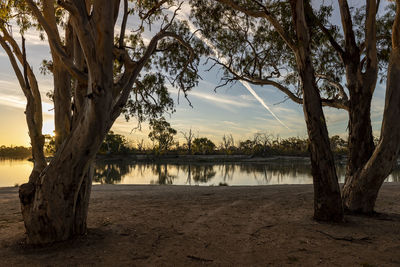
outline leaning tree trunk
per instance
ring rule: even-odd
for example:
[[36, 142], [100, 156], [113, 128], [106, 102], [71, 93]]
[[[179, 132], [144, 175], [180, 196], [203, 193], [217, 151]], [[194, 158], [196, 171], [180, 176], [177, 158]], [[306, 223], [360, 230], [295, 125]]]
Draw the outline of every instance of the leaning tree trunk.
[[400, 16], [400, 1], [397, 0], [396, 18], [393, 25], [392, 36], [392, 50], [388, 69], [387, 82], [385, 105], [381, 130], [381, 135], [380, 140], [371, 158], [361, 170], [350, 178], [347, 186], [343, 190], [343, 197], [346, 208], [354, 212], [371, 213], [373, 211], [379, 190], [385, 180], [392, 170], [398, 158], [400, 146], [400, 125], [399, 121], [400, 115]]
[[[89, 172], [92, 162], [104, 136], [107, 131], [107, 127], [99, 121], [95, 120], [82, 119], [82, 123], [74, 130], [45, 170], [41, 174], [39, 183], [35, 186], [33, 194], [21, 197], [21, 203], [25, 211], [23, 215], [29, 243], [36, 244], [40, 244], [63, 240], [65, 240], [75, 235], [84, 234], [86, 230], [87, 207], [90, 195], [90, 186], [92, 177], [87, 175], [94, 172]], [[95, 105], [87, 114], [87, 118], [93, 118], [93, 115], [103, 110], [102, 106]], [[107, 101], [98, 101], [103, 102], [107, 103]]]
[[[51, 162], [41, 174], [38, 182], [30, 194], [21, 196], [21, 203], [23, 210], [23, 217], [27, 234], [27, 241], [32, 244], [41, 244], [64, 240], [86, 232], [86, 220], [93, 172], [92, 165], [96, 154], [105, 136], [115, 119], [112, 115], [113, 107], [113, 48], [114, 26], [112, 22], [114, 18], [113, 3], [107, 0], [98, 0], [93, 3], [92, 23], [87, 20], [81, 21], [77, 17], [72, 21], [75, 30], [80, 28], [84, 30], [76, 32], [82, 46], [88, 69], [88, 84], [85, 101], [79, 114], [76, 123]], [[90, 31], [90, 36], [86, 33]]]
[[311, 57], [310, 45], [308, 33], [308, 28], [304, 16], [303, 0], [293, 0], [291, 1], [298, 42], [298, 49], [296, 52], [296, 60], [302, 83], [303, 95], [303, 107], [310, 143], [311, 160], [314, 189], [314, 217], [316, 220], [331, 221], [343, 221], [343, 211], [338, 181], [332, 152], [330, 148], [328, 133], [322, 107], [318, 88], [315, 81], [314, 70]]
[[[5, 50], [19, 82], [22, 90], [27, 100], [27, 103], [25, 113], [32, 149], [32, 155], [34, 163], [33, 169], [29, 177], [28, 183], [21, 185], [19, 189], [20, 195], [23, 200], [30, 197], [34, 191], [35, 186], [39, 181], [40, 174], [45, 168], [47, 164], [44, 154], [44, 137], [42, 134], [42, 124], [43, 120], [42, 115], [41, 97], [36, 78], [31, 68], [28, 64], [26, 58], [25, 43], [25, 39], [22, 37], [22, 52], [16, 42], [6, 30], [7, 29], [2, 28], [4, 37], [0, 37], [0, 44]], [[29, 204], [22, 207], [22, 212], [23, 214], [32, 207]], [[17, 59], [23, 67], [23, 73], [20, 69], [17, 63]], [[13, 50], [8, 46], [7, 42], [12, 46]]]

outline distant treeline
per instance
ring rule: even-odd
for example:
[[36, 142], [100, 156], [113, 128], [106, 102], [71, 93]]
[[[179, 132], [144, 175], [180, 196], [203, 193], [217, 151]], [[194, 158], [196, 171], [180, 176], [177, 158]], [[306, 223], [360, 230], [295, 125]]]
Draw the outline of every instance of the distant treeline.
[[[217, 145], [211, 140], [206, 137], [197, 137], [185, 138], [186, 142], [182, 143], [176, 142], [173, 138], [166, 144], [161, 143], [157, 140], [146, 144], [143, 139], [136, 143], [128, 142], [124, 136], [110, 132], [106, 137], [100, 149], [99, 154], [103, 155], [118, 154], [136, 154], [159, 155], [244, 155], [265, 157], [277, 155], [298, 156], [308, 156], [309, 152], [308, 148], [309, 142], [307, 138], [294, 137], [284, 138], [276, 137], [263, 133], [254, 134], [254, 138], [236, 142], [231, 135], [224, 135], [222, 139]], [[13, 158], [22, 158], [31, 157], [31, 147], [15, 146], [7, 147], [3, 145], [0, 148], [0, 157]], [[345, 155], [347, 152], [347, 141], [336, 135], [330, 138], [332, 151], [337, 155]], [[54, 152], [54, 138], [50, 136], [46, 136], [45, 152], [50, 157]]]
[[23, 158], [30, 157], [31, 155], [31, 149], [30, 147], [16, 146], [7, 147], [3, 145], [1, 146], [0, 147], [0, 157], [7, 158]]
[[[135, 143], [129, 142], [121, 135], [110, 132], [107, 136], [101, 147], [99, 154], [107, 155], [108, 154], [136, 154], [159, 155], [244, 155], [264, 157], [277, 155], [298, 156], [309, 156], [309, 139], [297, 137], [282, 138], [262, 133], [255, 134], [253, 138], [242, 141], [235, 142], [234, 138], [230, 135], [224, 135], [222, 139], [217, 145], [211, 140], [206, 137], [199, 137], [185, 138], [187, 142], [181, 143], [177, 142], [173, 139], [169, 139], [168, 144], [162, 143], [156, 140], [151, 143], [145, 144], [144, 140]], [[335, 135], [330, 138], [332, 151], [337, 155], [343, 155], [347, 154], [347, 141], [343, 139], [339, 136]]]

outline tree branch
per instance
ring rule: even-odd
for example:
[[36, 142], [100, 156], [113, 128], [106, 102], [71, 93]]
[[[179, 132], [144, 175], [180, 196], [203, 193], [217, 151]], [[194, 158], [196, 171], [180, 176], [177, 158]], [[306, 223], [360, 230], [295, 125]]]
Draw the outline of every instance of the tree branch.
[[13, 53], [11, 49], [8, 45], [5, 40], [1, 35], [0, 38], [0, 44], [3, 48], [8, 56], [9, 59], [12, 67], [15, 73], [21, 88], [22, 88], [23, 92], [27, 99], [31, 99], [32, 97], [31, 93], [26, 83], [25, 82], [24, 76], [20, 69]]
[[346, 55], [345, 61], [351, 60], [348, 57], [352, 58], [355, 56], [359, 56], [359, 50], [356, 43], [352, 20], [349, 6], [347, 0], [338, 0], [340, 11], [343, 29], [345, 37], [345, 52], [347, 56]]
[[46, 32], [50, 44], [54, 49], [54, 51], [60, 59], [64, 64], [71, 75], [83, 83], [87, 83], [88, 78], [86, 74], [78, 69], [74, 64], [72, 59], [66, 54], [62, 45], [59, 41], [59, 37], [54, 32], [43, 16], [41, 12], [33, 1], [34, 0], [25, 0], [31, 10], [33, 14], [37, 19]]
[[342, 98], [342, 100], [347, 101], [348, 101], [348, 97], [343, 87], [340, 83], [333, 81], [329, 76], [324, 74], [320, 74], [316, 73], [316, 77], [319, 78], [326, 80], [327, 82], [338, 89], [339, 93], [339, 94]]
[[295, 44], [291, 38], [289, 37], [287, 33], [280, 24], [278, 20], [273, 16], [265, 6], [261, 4], [256, 1], [256, 3], [264, 10], [250, 10], [245, 7], [242, 6], [237, 4], [233, 1], [229, 0], [216, 0], [219, 2], [228, 6], [233, 9], [241, 12], [249, 16], [256, 18], [264, 18], [268, 20], [273, 26], [278, 33], [286, 44], [294, 51], [297, 51], [297, 48]]
[[133, 84], [136, 80], [140, 72], [150, 58], [157, 50], [157, 44], [161, 39], [169, 37], [173, 38], [177, 41], [183, 46], [190, 52], [190, 56], [188, 61], [186, 65], [181, 73], [185, 72], [190, 61], [194, 59], [194, 52], [191, 46], [184, 41], [182, 37], [173, 32], [161, 31], [152, 38], [140, 60], [134, 63], [129, 57], [125, 57], [125, 62], [130, 62], [130, 67], [126, 69], [120, 80], [117, 84], [120, 93], [114, 102], [114, 106], [111, 118], [118, 117], [123, 107], [127, 101]]
[[[271, 78], [258, 78], [247, 76], [241, 75], [237, 73], [231, 68], [225, 64], [219, 61], [214, 59], [219, 65], [223, 66], [226, 70], [234, 76], [231, 80], [239, 80], [248, 82], [255, 85], [268, 85], [272, 86], [276, 88], [285, 94], [293, 101], [299, 104], [303, 104], [303, 99], [295, 95], [288, 87], [284, 86], [280, 83], [270, 79]], [[349, 110], [348, 99], [321, 99], [322, 106], [327, 106], [336, 108], [340, 109]]]
[[316, 21], [317, 24], [320, 29], [328, 39], [333, 48], [338, 52], [342, 60], [343, 61], [345, 54], [345, 52], [341, 46], [337, 42], [328, 29], [321, 23], [320, 19], [316, 17], [310, 4], [308, 1], [305, 5], [305, 13], [306, 11], [308, 15], [312, 17], [314, 21]]
[[126, 27], [128, 16], [128, 0], [124, 0], [124, 13], [122, 22], [120, 35], [119, 40], [119, 46], [121, 49], [124, 45], [124, 42]]
[[377, 6], [376, 0], [367, 0], [367, 5], [366, 9], [367, 15], [366, 20], [365, 35], [366, 57], [367, 57], [366, 64], [366, 68], [365, 75], [368, 78], [372, 77], [377, 76], [378, 68], [377, 49], [376, 45], [377, 41], [376, 31], [377, 32], [376, 20], [376, 16]]

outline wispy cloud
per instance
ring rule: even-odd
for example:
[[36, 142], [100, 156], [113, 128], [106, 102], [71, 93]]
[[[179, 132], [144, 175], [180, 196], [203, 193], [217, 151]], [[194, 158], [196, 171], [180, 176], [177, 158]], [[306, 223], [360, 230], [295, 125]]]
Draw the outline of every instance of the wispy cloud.
[[[16, 96], [5, 95], [0, 93], [0, 105], [25, 110], [26, 106], [26, 100], [23, 98]], [[42, 102], [42, 105], [43, 113], [47, 115], [53, 115], [54, 113], [52, 104], [44, 102]]]
[[211, 101], [212, 102], [220, 104], [224, 104], [233, 106], [242, 107], [247, 107], [251, 106], [251, 104], [241, 101], [238, 100], [226, 95], [218, 94], [220, 95], [214, 94], [210, 94], [202, 92], [197, 91], [193, 91], [189, 93], [191, 97], [192, 96]]

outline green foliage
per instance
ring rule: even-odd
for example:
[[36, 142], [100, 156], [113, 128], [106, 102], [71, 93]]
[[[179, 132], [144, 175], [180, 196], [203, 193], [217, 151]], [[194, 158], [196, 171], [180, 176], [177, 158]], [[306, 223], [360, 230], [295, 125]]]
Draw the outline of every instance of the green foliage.
[[[238, 142], [238, 146], [234, 146], [232, 135], [225, 135], [226, 147], [222, 144], [217, 148], [215, 144], [207, 137], [198, 137], [193, 139], [191, 148], [194, 155], [212, 155], [216, 154], [233, 155], [243, 155], [264, 157], [277, 155], [298, 156], [309, 156], [309, 141], [307, 138], [293, 137], [285, 138], [275, 137], [266, 133], [256, 133], [253, 138]], [[176, 132], [164, 119], [152, 121], [152, 130], [149, 134], [150, 141], [157, 142], [156, 152], [160, 154], [187, 154], [187, 145], [172, 147], [175, 144], [174, 139]], [[134, 154], [139, 153], [150, 154], [155, 151], [150, 148], [144, 148], [144, 139], [137, 143], [136, 147], [130, 147], [124, 136], [114, 133], [110, 131], [103, 142], [99, 153], [111, 155], [114, 154]], [[348, 142], [339, 136], [335, 135], [330, 138], [331, 149], [337, 155], [346, 155], [348, 151]], [[16, 155], [29, 156], [30, 148], [16, 147], [7, 148], [2, 146], [0, 150], [0, 156]], [[55, 148], [55, 138], [49, 135], [45, 135], [46, 140], [45, 145], [46, 154], [54, 154]], [[99, 174], [103, 178], [99, 178], [98, 182], [106, 183], [107, 178]], [[109, 172], [115, 172], [112, 167], [108, 167]], [[195, 175], [196, 169], [193, 170]]]
[[130, 150], [127, 144], [127, 142], [124, 136], [117, 134], [116, 134], [112, 131], [110, 131], [106, 136], [100, 148], [99, 153], [105, 154], [109, 154], [126, 153]]
[[16, 23], [19, 28], [19, 32], [22, 34], [32, 27], [40, 30], [41, 28], [32, 17], [30, 14], [29, 9], [25, 1], [19, 0], [0, 0], [0, 25], [7, 27], [11, 32], [12, 24]]
[[174, 102], [169, 93], [168, 89], [165, 85], [165, 77], [159, 73], [147, 73], [144, 77], [140, 82], [137, 82], [135, 89], [134, 87], [135, 97], [131, 96], [126, 105], [123, 111], [127, 120], [133, 115], [138, 118], [139, 121], [142, 121], [149, 117], [153, 119], [163, 115], [163, 113], [167, 111], [174, 111]]
[[[209, 58], [224, 69], [224, 75], [219, 86], [237, 82], [239, 78], [258, 84], [261, 84], [267, 80], [275, 82], [285, 86], [296, 96], [301, 97], [302, 93], [299, 86], [298, 71], [294, 56], [291, 50], [267, 19], [248, 16], [214, 0], [191, 0], [192, 11], [191, 16], [197, 26], [201, 29], [201, 33], [208, 39], [216, 51], [210, 51]], [[340, 84], [344, 87], [345, 71], [343, 63], [339, 55], [330, 44], [328, 36], [321, 31], [320, 24], [324, 26], [340, 46], [344, 43], [343, 30], [332, 23], [333, 6], [331, 2], [322, 1], [311, 6], [311, 1], [305, 1], [307, 22], [311, 39], [311, 51], [318, 84], [323, 98], [334, 99], [342, 98], [335, 83]], [[289, 1], [268, 0], [264, 1], [238, 0], [234, 3], [247, 10], [264, 12], [264, 10], [276, 18], [289, 38], [295, 43], [295, 34], [292, 24], [292, 15]], [[391, 26], [394, 18], [394, 4], [390, 4], [385, 11], [379, 13], [377, 19], [377, 43], [380, 73], [381, 77], [385, 77], [390, 47]], [[365, 5], [357, 8], [351, 8], [357, 42], [361, 48], [365, 38]], [[365, 54], [365, 50], [361, 49], [361, 53]]]
[[[121, 135], [117, 134], [116, 134], [112, 131], [110, 131], [106, 136], [101, 145], [100, 149], [98, 153], [101, 154], [122, 154], [126, 153], [131, 152], [132, 148], [129, 148], [128, 143], [125, 137]], [[55, 137], [50, 135], [44, 135], [45, 137], [45, 143], [44, 147], [45, 149], [45, 153], [48, 155], [52, 155], [56, 152], [55, 145]]]
[[150, 127], [151, 131], [148, 135], [151, 141], [159, 143], [158, 144], [157, 149], [159, 153], [161, 153], [167, 151], [174, 143], [174, 137], [177, 133], [177, 131], [171, 127], [169, 122], [166, 121], [164, 117], [159, 118], [161, 119], [151, 119], [150, 122]]
[[193, 153], [198, 154], [203, 154], [201, 155], [209, 154], [213, 154], [216, 147], [214, 143], [209, 139], [205, 137], [201, 137], [203, 138], [196, 138], [193, 140], [192, 149]]
[[345, 154], [347, 153], [348, 143], [347, 141], [343, 139], [339, 136], [337, 135], [333, 135], [335, 136], [330, 137], [330, 141], [331, 149], [334, 153], [339, 154]]
[[[202, 29], [202, 34], [210, 41], [217, 51], [217, 53], [210, 52], [209, 56], [219, 64], [225, 66], [224, 70], [225, 77], [221, 80], [222, 85], [237, 82], [237, 75], [246, 79], [273, 80], [291, 87], [294, 93], [300, 97], [301, 93], [299, 89], [297, 67], [293, 53], [274, 28], [266, 19], [249, 17], [213, 0], [191, 0], [192, 8], [192, 17], [196, 25]], [[262, 1], [268, 11], [276, 17], [290, 38], [295, 41], [295, 34], [292, 24], [292, 14], [288, 1]], [[324, 73], [336, 73], [340, 70], [339, 77], [343, 71], [337, 68], [338, 57], [332, 51], [327, 40], [316, 30], [313, 40], [314, 54], [324, 55], [324, 60], [329, 58], [328, 64], [324, 65]], [[263, 10], [255, 1], [241, 0], [236, 2], [248, 10]], [[330, 15], [331, 9], [322, 7], [316, 15], [323, 20]], [[337, 89], [326, 83], [327, 91]], [[226, 60], [220, 60], [219, 55], [223, 55]], [[331, 29], [337, 33], [339, 29]]]
[[[139, 122], [160, 118], [166, 112], [171, 113], [175, 111], [174, 106], [174, 101], [169, 94], [167, 85], [177, 88], [187, 99], [187, 92], [198, 84], [199, 79], [197, 66], [200, 62], [200, 58], [204, 53], [204, 46], [200, 40], [194, 36], [186, 22], [177, 20], [171, 12], [173, 10], [180, 12], [179, 8], [180, 2], [174, 0], [164, 1], [162, 6], [160, 6], [160, 1], [148, 0], [142, 1], [131, 1], [129, 15], [131, 17], [135, 17], [139, 24], [124, 39], [126, 46], [130, 48], [129, 53], [133, 60], [140, 61], [147, 49], [147, 43], [143, 40], [148, 38], [160, 29], [167, 32], [174, 34], [180, 38], [180, 41], [172, 37], [167, 37], [160, 40], [155, 51], [152, 55], [142, 71], [138, 76], [127, 103], [123, 111], [124, 116], [127, 120], [133, 116], [137, 118]], [[115, 75], [119, 75], [122, 70], [120, 62], [116, 59], [115, 66]]]

